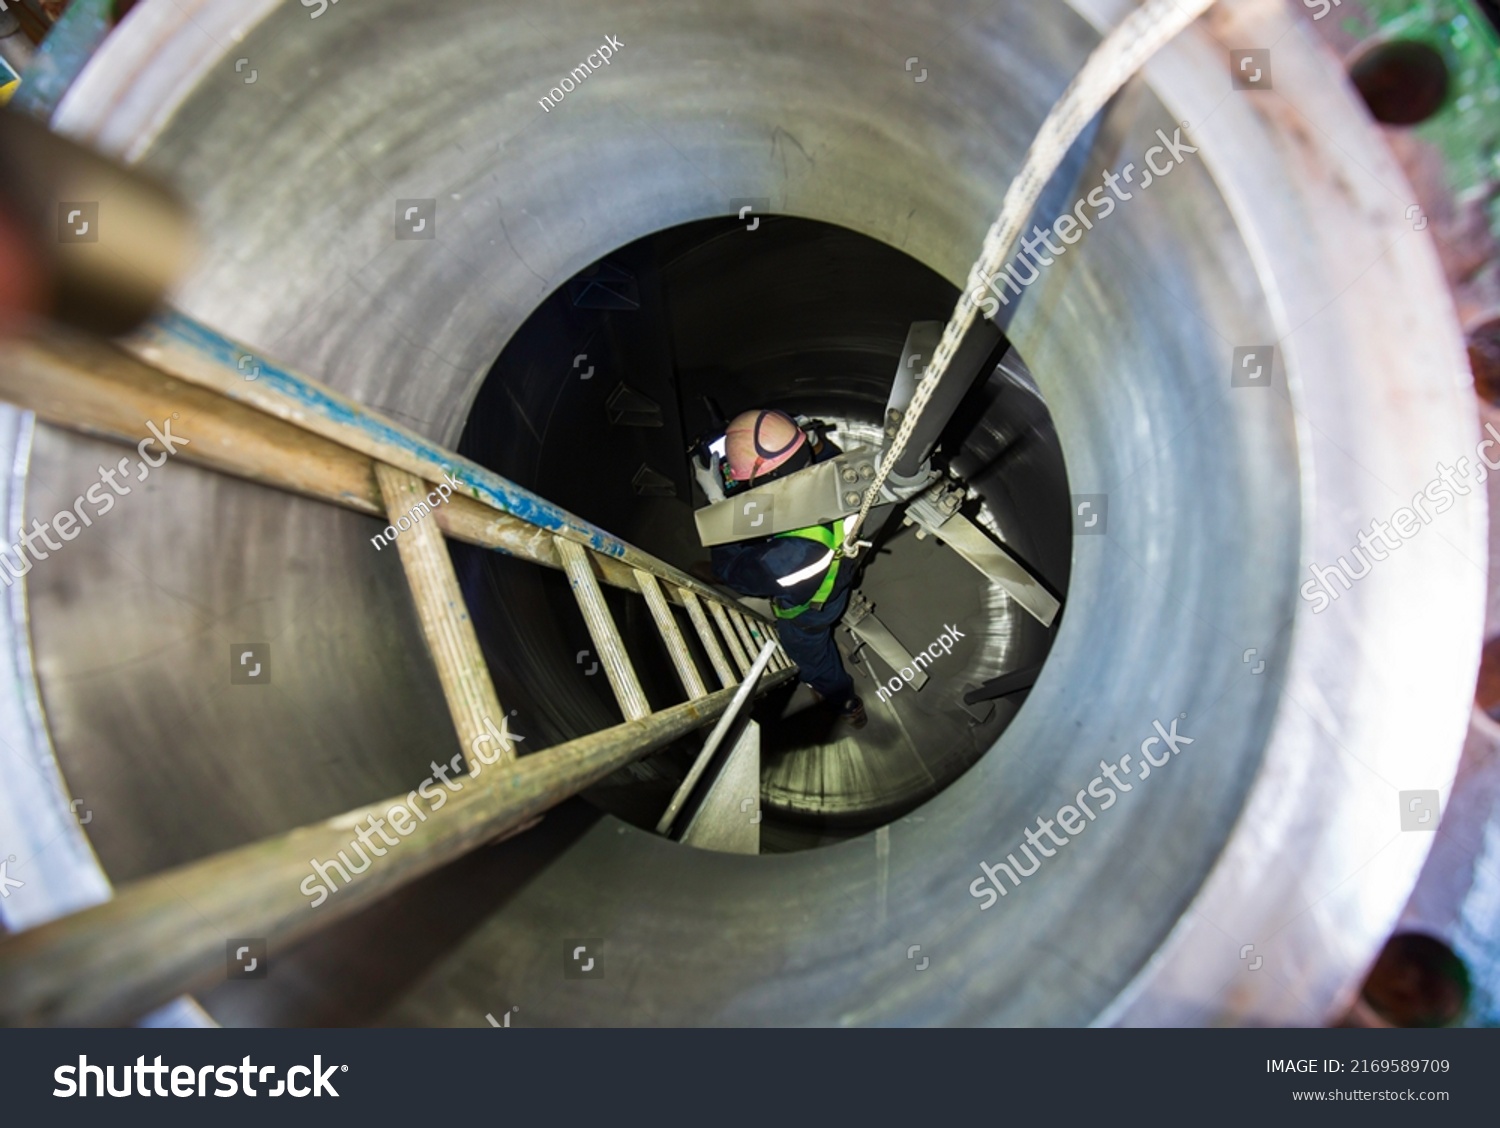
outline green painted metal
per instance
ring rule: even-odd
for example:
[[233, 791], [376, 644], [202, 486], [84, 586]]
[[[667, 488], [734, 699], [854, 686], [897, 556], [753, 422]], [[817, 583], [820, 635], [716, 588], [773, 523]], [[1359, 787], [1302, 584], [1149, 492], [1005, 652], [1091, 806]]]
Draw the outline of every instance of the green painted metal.
[[1437, 114], [1413, 128], [1417, 135], [1443, 151], [1450, 189], [1458, 200], [1489, 199], [1490, 228], [1500, 239], [1500, 141], [1500, 34], [1474, 0], [1361, 0], [1356, 4], [1347, 2], [1340, 6], [1342, 30], [1369, 45], [1400, 39], [1416, 40], [1437, 49], [1449, 67], [1450, 83], [1448, 97]]
[[67, 90], [108, 35], [114, 24], [114, 0], [74, 0], [42, 42], [10, 103], [12, 107], [44, 121], [49, 120]]

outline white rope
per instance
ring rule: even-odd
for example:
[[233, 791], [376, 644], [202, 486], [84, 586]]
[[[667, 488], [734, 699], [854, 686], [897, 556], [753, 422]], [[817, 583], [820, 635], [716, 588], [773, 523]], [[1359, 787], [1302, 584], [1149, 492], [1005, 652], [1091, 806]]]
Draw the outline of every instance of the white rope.
[[881, 460], [879, 473], [867, 492], [857, 515], [847, 525], [842, 554], [857, 557], [860, 543], [856, 535], [876, 501], [959, 346], [978, 315], [973, 295], [999, 274], [1024, 223], [1031, 216], [1043, 190], [1078, 137], [1103, 106], [1161, 48], [1211, 6], [1216, 0], [1147, 0], [1102, 41], [1045, 119], [1004, 199], [999, 216], [986, 235], [980, 256], [972, 268], [958, 303], [895, 436]]

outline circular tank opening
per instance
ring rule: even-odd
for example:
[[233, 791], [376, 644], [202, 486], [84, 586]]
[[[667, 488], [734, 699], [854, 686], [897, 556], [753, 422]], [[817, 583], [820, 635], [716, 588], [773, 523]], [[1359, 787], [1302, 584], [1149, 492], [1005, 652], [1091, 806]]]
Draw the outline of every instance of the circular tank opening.
[[1379, 44], [1358, 57], [1350, 67], [1351, 79], [1376, 120], [1387, 125], [1412, 126], [1427, 120], [1439, 111], [1447, 98], [1449, 83], [1448, 67], [1442, 55], [1433, 47], [1423, 42], [1402, 39]]
[[[834, 225], [782, 216], [705, 220], [657, 232], [594, 262], [544, 299], [504, 348], [475, 400], [459, 451], [685, 571], [703, 573], [710, 555], [697, 538], [692, 512], [708, 502], [690, 470], [688, 449], [742, 410], [763, 407], [785, 410], [844, 450], [878, 443], [885, 405], [912, 321], [946, 321], [958, 296], [952, 285], [906, 253]], [[753, 710], [761, 729], [761, 851], [782, 852], [843, 841], [907, 814], [949, 785], [990, 749], [1020, 710], [1061, 621], [1045, 629], [1002, 590], [950, 549], [903, 522], [898, 509], [863, 556], [856, 589], [909, 653], [935, 652], [920, 687], [841, 625], [834, 634], [870, 721], [857, 731], [801, 684], [768, 693]], [[943, 436], [937, 461], [969, 486], [962, 513], [995, 536], [1060, 598], [1067, 588], [1072, 538], [1066, 472], [1052, 419], [1021, 358], [1012, 350], [970, 393]], [[552, 740], [619, 722], [618, 710], [566, 581], [501, 557], [461, 550], [460, 569], [487, 651], [508, 696]], [[588, 793], [590, 802], [638, 826], [652, 828], [690, 766], [701, 741], [690, 739], [622, 772]], [[675, 704], [685, 696], [641, 601], [607, 595], [653, 709]], [[712, 671], [685, 616], [679, 622], [712, 685]]]

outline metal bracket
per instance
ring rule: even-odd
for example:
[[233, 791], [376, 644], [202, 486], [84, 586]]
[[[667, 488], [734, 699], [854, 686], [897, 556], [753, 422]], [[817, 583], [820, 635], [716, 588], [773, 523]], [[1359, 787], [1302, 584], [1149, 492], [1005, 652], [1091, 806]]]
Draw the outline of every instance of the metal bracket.
[[922, 531], [930, 533], [956, 552], [976, 569], [1002, 588], [1045, 627], [1051, 627], [1062, 604], [1027, 569], [985, 531], [958, 512], [953, 512], [936, 525], [926, 523], [924, 514], [914, 503], [909, 514]]
[[926, 531], [934, 534], [959, 513], [967, 492], [962, 485], [941, 481], [911, 500], [906, 514], [912, 521]]
[[944, 329], [944, 323], [940, 321], [914, 322], [910, 327], [884, 415], [884, 440], [887, 445], [894, 439], [916, 390], [936, 350]]
[[701, 543], [706, 547], [765, 537], [813, 525], [826, 524], [857, 512], [876, 473], [876, 450], [858, 447], [834, 459], [809, 467], [785, 478], [757, 487], [694, 512]]
[[874, 613], [873, 605], [861, 592], [855, 592], [851, 598], [849, 608], [843, 623], [859, 642], [867, 646], [898, 674], [904, 669], [911, 670], [915, 676], [909, 684], [914, 690], [920, 690], [930, 678], [916, 664], [912, 655], [881, 620]]

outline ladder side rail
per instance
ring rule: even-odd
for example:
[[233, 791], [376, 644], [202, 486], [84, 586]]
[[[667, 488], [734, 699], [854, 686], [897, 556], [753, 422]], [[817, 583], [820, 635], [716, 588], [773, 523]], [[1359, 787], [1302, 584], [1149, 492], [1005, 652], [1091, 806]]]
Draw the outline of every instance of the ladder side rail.
[[[469, 775], [454, 778], [459, 791], [436, 789], [446, 800], [437, 808], [415, 790], [122, 886], [109, 901], [0, 940], [0, 1026], [126, 1024], [167, 1001], [223, 979], [224, 936], [264, 936], [275, 953], [377, 901], [444, 864], [525, 825], [542, 813], [632, 762], [717, 719], [734, 699], [736, 689], [725, 690], [514, 760], [486, 774], [487, 759], [469, 763]], [[333, 871], [341, 850], [349, 855], [359, 827], [374, 817], [402, 836], [345, 885], [330, 871], [326, 876], [337, 888], [308, 890], [317, 877], [314, 861]], [[771, 673], [762, 686], [768, 691], [789, 675]]]

